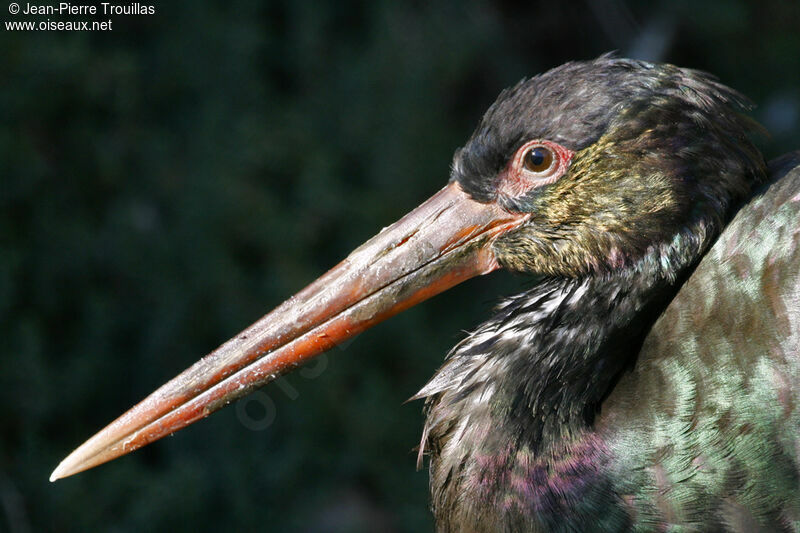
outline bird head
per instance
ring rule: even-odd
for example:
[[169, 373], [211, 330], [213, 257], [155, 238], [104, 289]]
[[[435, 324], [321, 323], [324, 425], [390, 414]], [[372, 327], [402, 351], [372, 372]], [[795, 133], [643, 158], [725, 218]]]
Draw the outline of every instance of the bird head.
[[761, 156], [746, 137], [750, 124], [739, 112], [746, 104], [742, 97], [704, 73], [605, 56], [593, 61], [570, 63], [523, 82], [501, 93], [464, 147], [456, 151], [449, 183], [425, 203], [351, 253], [345, 260], [267, 315], [180, 374], [79, 447], [58, 466], [50, 480], [77, 473], [131, 451], [194, 422], [322, 352], [385, 319], [467, 279], [503, 267], [540, 276], [576, 277], [611, 271], [646, 260], [648, 251], [679, 241], [694, 243], [684, 255], [696, 256], [718, 232], [730, 210], [764, 171]]
[[759, 126], [741, 112], [750, 106], [742, 96], [703, 72], [604, 56], [594, 61], [569, 63], [505, 90], [490, 108], [465, 146], [455, 153], [451, 179], [478, 202], [496, 203], [508, 212], [529, 214], [526, 222], [498, 237], [492, 245], [498, 262], [508, 269], [550, 276], [574, 277], [634, 265], [650, 250], [672, 246], [676, 239], [697, 240], [698, 252], [716, 236], [731, 210], [765, 174], [763, 158], [747, 137], [749, 132]]

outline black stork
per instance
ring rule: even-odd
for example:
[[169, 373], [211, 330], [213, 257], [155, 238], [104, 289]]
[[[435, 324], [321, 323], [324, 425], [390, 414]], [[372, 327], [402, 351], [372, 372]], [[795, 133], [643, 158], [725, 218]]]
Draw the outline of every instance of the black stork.
[[531, 276], [535, 286], [500, 303], [494, 315], [453, 349], [443, 366], [415, 398], [426, 398], [427, 420], [418, 454], [430, 456], [432, 504], [438, 531], [800, 531], [800, 151], [768, 165], [748, 137], [757, 125], [743, 113], [750, 106], [741, 95], [700, 71], [605, 56], [592, 61], [569, 63], [503, 91], [465, 145], [455, 153], [449, 183], [424, 204], [367, 242], [324, 276], [166, 384], [78, 448], [55, 469], [52, 480], [75, 474], [138, 448], [194, 422], [349, 337], [468, 278], [505, 268]]

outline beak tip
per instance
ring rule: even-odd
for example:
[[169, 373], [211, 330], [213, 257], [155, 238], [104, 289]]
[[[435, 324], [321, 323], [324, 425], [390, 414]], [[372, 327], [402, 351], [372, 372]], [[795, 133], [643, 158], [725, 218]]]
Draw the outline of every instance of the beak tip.
[[52, 482], [71, 476], [84, 470], [90, 467], [85, 465], [77, 456], [75, 452], [73, 452], [59, 463], [49, 477], [49, 481]]
[[51, 474], [49, 478], [49, 482], [54, 482], [59, 479], [61, 479], [69, 474], [64, 473], [63, 463], [62, 461]]

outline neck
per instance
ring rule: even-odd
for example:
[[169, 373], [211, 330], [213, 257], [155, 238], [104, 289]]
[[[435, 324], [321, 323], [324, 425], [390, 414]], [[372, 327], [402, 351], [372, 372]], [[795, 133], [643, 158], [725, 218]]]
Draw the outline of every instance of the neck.
[[[524, 514], [546, 499], [547, 490], [564, 491], [545, 482], [532, 491], [539, 495], [531, 501], [531, 481], [538, 475], [529, 469], [545, 468], [548, 477], [561, 456], [569, 456], [571, 468], [581, 468], [581, 456], [593, 472], [600, 467], [599, 451], [591, 439], [591, 428], [595, 413], [621, 373], [633, 364], [646, 332], [673, 296], [708, 244], [705, 231], [688, 231], [667, 244], [652, 247], [639, 260], [617, 270], [570, 279], [551, 279], [502, 303], [494, 316], [455, 348], [445, 365], [416, 397], [428, 397], [428, 414], [420, 455], [428, 445], [431, 456], [431, 486], [438, 518], [447, 513], [494, 514], [504, 505]], [[559, 477], [581, 479], [588, 473], [571, 471]], [[453, 523], [463, 523], [463, 516], [453, 517]], [[473, 523], [480, 523], [480, 517], [472, 516]], [[596, 480], [586, 486], [598, 487]]]

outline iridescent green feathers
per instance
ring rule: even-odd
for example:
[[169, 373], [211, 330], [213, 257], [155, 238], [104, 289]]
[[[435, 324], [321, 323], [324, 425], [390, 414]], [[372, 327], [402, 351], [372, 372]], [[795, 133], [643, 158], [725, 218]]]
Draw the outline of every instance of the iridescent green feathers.
[[772, 164], [772, 181], [737, 215], [654, 326], [644, 344], [633, 372], [623, 377], [603, 407], [596, 427], [616, 455], [620, 491], [630, 494], [631, 511], [640, 517], [642, 524], [682, 524], [700, 531], [800, 531], [800, 278], [800, 152], [793, 153]]

